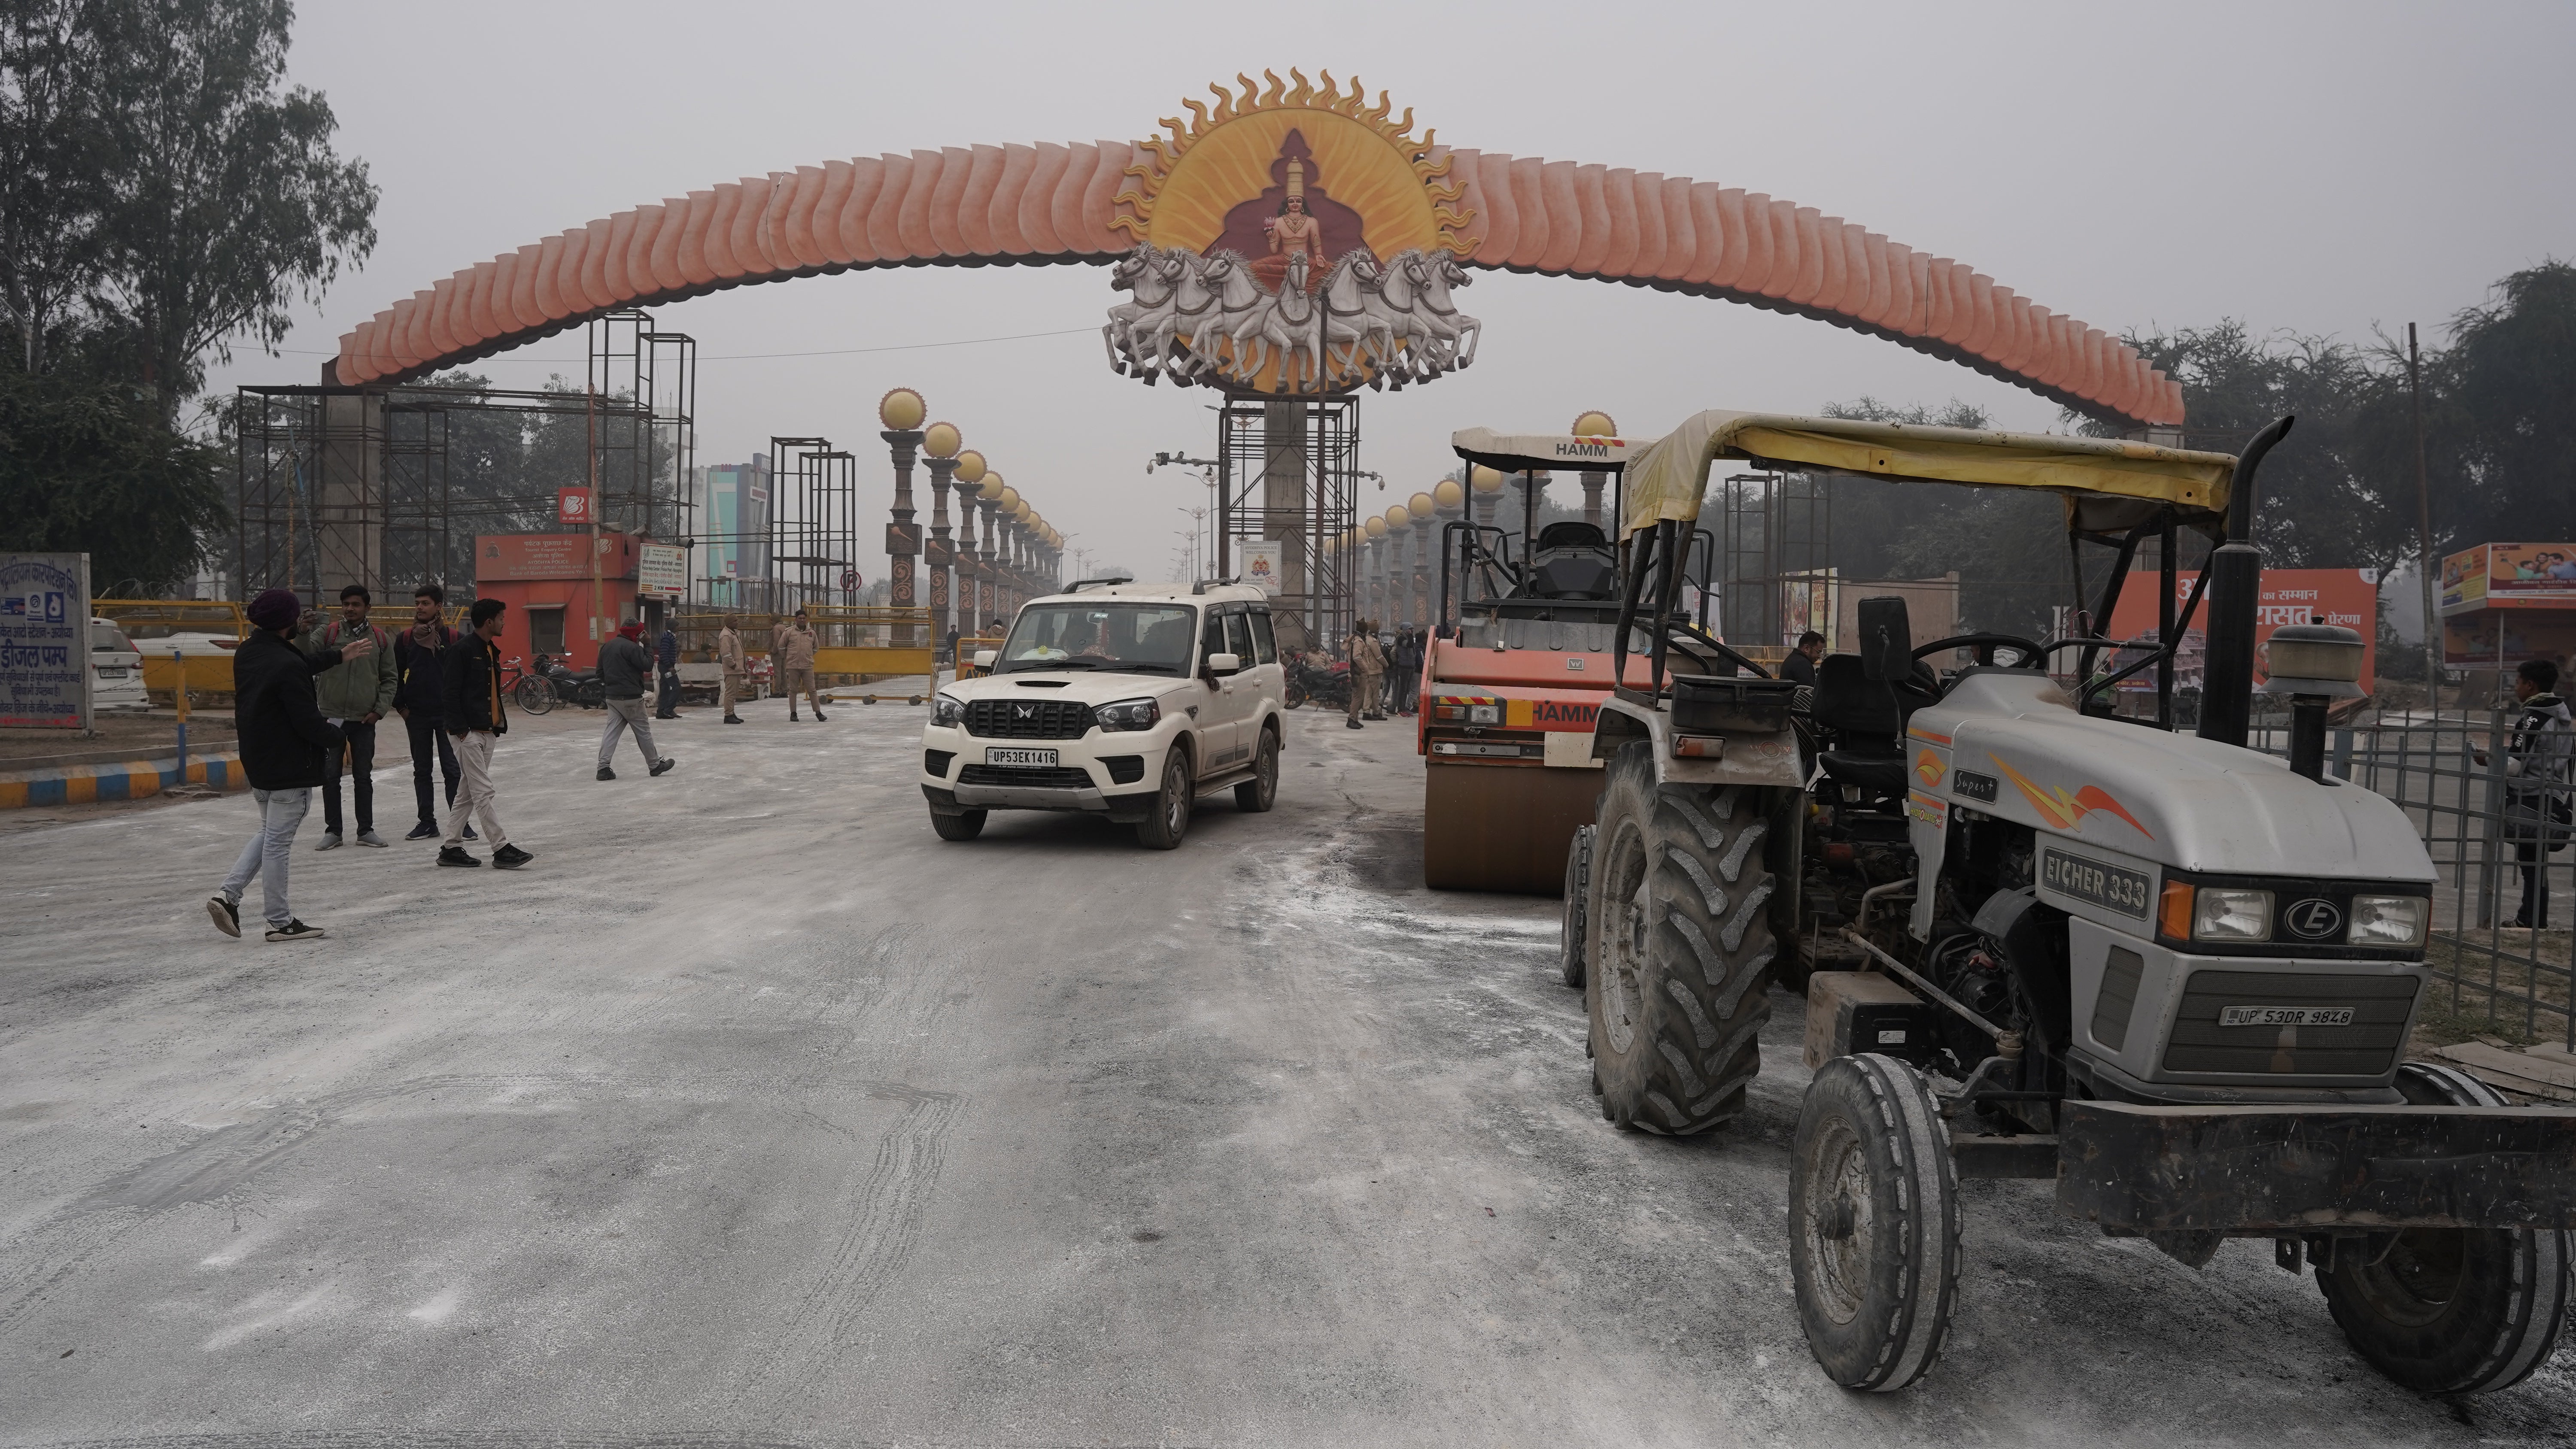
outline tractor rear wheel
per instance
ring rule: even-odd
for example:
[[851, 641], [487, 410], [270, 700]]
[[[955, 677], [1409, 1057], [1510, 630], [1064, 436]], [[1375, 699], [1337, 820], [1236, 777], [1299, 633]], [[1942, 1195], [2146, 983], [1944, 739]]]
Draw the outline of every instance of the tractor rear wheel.
[[1959, 1193], [1946, 1128], [1922, 1075], [1893, 1058], [1870, 1054], [1835, 1058], [1817, 1072], [1804, 1096], [1794, 1143], [1789, 1215], [1793, 1281], [1799, 1316], [1812, 1353], [1838, 1385], [1867, 1392], [1903, 1389], [1927, 1372], [1938, 1355], [1956, 1299], [1961, 1254]]
[[1767, 903], [1775, 882], [1764, 864], [1765, 792], [1752, 787], [1657, 787], [1649, 742], [1625, 744], [1609, 766], [1593, 842], [1585, 909], [1587, 935], [1593, 936], [1586, 989], [1592, 1047], [1605, 1117], [1623, 1127], [1684, 1136], [1718, 1127], [1742, 1112], [1747, 1086], [1759, 1070], [1759, 1031], [1770, 1015], [1766, 991], [1775, 949]]
[[[2432, 1394], [2465, 1394], [2502, 1389], [2520, 1381], [2551, 1355], [2567, 1305], [2567, 1234], [2556, 1230], [2408, 1228], [2394, 1234], [2342, 1239], [2316, 1277], [2330, 1312], [2357, 1352], [2382, 1372], [2407, 1387]], [[2487, 1084], [2448, 1068], [2410, 1062], [2400, 1068], [2395, 1084], [2411, 1105], [2506, 1106]]]
[[1586, 980], [1588, 940], [1587, 894], [1594, 826], [1579, 826], [1568, 848], [1561, 919], [1560, 964], [1564, 985], [1582, 988]]

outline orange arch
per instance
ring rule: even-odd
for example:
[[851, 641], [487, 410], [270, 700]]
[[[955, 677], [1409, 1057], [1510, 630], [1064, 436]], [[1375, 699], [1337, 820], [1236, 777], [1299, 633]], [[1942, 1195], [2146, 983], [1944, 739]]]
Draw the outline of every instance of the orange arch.
[[[839, 161], [732, 182], [620, 213], [457, 271], [344, 334], [332, 374], [344, 386], [410, 380], [563, 331], [612, 308], [653, 305], [737, 286], [871, 266], [1108, 263], [1132, 244], [1114, 223], [1133, 214], [1119, 198], [1128, 169], [1152, 158], [1131, 141], [959, 147]], [[1747, 303], [1860, 330], [2003, 379], [2097, 418], [2129, 425], [2182, 423], [2180, 387], [2115, 338], [2021, 297], [1965, 264], [1915, 251], [1856, 224], [1756, 192], [1621, 168], [1445, 149], [1468, 265], [1614, 281]]]

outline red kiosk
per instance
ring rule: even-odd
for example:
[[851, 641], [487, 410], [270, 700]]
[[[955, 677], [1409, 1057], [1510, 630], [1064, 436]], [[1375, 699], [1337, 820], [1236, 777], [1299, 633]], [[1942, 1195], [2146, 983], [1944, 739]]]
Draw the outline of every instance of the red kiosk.
[[509, 605], [497, 646], [502, 657], [532, 661], [539, 652], [557, 657], [576, 669], [596, 667], [600, 643], [626, 621], [644, 618], [638, 587], [638, 562], [646, 539], [619, 531], [597, 533], [478, 535], [475, 546], [477, 596], [502, 599]]

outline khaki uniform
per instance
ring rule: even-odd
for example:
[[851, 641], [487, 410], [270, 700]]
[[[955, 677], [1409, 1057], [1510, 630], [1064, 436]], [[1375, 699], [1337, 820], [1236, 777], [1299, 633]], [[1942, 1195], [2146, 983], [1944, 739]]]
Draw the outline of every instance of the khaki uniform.
[[720, 704], [722, 715], [732, 716], [736, 713], [735, 704], [745, 694], [746, 660], [741, 639], [737, 632], [729, 626], [722, 629], [718, 636], [716, 650], [722, 673]]
[[817, 718], [821, 717], [819, 698], [815, 698], [815, 677], [814, 664], [819, 638], [810, 628], [801, 629], [790, 627], [782, 632], [775, 660], [779, 675], [779, 691], [788, 699], [792, 718], [800, 692], [813, 704]]
[[1386, 661], [1383, 649], [1372, 634], [1353, 635], [1350, 650], [1351, 675], [1347, 715], [1355, 723], [1365, 711], [1373, 717], [1379, 716], [1378, 703], [1385, 673]]

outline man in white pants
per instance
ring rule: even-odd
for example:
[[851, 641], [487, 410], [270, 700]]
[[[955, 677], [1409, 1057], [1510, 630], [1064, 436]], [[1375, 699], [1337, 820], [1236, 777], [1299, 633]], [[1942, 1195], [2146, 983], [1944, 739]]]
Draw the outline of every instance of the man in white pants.
[[535, 857], [509, 842], [495, 811], [491, 763], [497, 738], [507, 730], [499, 660], [493, 642], [501, 633], [505, 601], [486, 598], [476, 600], [469, 610], [470, 632], [447, 652], [442, 662], [442, 724], [456, 740], [460, 779], [437, 862], [439, 866], [474, 867], [483, 863], [463, 849], [463, 833], [470, 815], [479, 815], [483, 836], [495, 845], [491, 862], [499, 868], [517, 868]]

